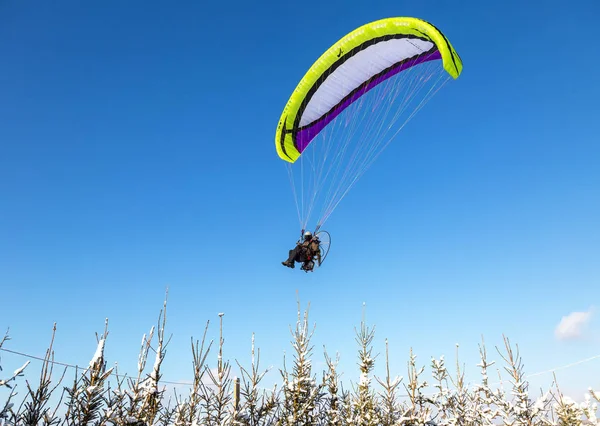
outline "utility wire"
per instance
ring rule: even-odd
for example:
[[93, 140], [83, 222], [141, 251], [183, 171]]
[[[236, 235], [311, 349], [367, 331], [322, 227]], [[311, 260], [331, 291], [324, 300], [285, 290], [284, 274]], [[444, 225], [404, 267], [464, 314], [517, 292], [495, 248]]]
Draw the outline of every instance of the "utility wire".
[[[47, 362], [52, 364], [64, 366], [69, 368], [84, 369], [80, 366], [51, 360], [45, 358], [24, 353], [4, 348], [0, 348], [1, 351], [21, 356], [28, 358]], [[561, 366], [527, 375], [528, 378], [545, 374], [569, 368], [592, 361], [596, 359], [600, 359], [600, 354], [590, 357]], [[158, 380], [161, 383], [176, 385], [185, 385], [190, 386], [194, 383], [186, 382], [178, 382], [163, 380]], [[110, 373], [117, 377], [132, 377], [125, 374]], [[211, 383], [203, 383], [203, 385], [210, 386], [217, 386]], [[501, 382], [496, 382], [493, 384], [497, 384]]]

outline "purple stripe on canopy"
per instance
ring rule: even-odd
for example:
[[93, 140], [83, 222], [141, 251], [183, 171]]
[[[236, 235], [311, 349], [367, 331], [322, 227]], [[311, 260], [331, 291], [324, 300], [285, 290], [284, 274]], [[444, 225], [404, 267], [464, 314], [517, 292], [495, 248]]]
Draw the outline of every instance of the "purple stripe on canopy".
[[330, 114], [298, 132], [296, 136], [296, 147], [301, 154], [307, 146], [318, 133], [344, 110], [364, 94], [382, 82], [399, 73], [404, 70], [425, 62], [434, 60], [441, 59], [441, 53], [437, 50], [430, 54], [419, 57], [413, 60], [400, 63], [398, 66], [392, 67], [386, 72], [371, 81], [363, 86], [353, 94], [345, 99], [332, 110]]

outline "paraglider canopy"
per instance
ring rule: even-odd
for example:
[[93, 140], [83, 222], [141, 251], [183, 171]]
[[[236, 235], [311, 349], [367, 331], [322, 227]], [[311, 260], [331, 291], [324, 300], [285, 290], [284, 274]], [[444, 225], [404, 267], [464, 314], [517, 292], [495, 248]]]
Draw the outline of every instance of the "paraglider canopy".
[[[305, 229], [310, 216], [321, 204], [316, 229], [320, 227], [358, 179], [410, 118], [433, 96], [446, 81], [458, 78], [462, 71], [462, 61], [445, 35], [428, 21], [410, 17], [392, 17], [365, 24], [346, 35], [327, 49], [308, 70], [291, 95], [280, 116], [275, 135], [275, 145], [278, 156], [287, 163], [294, 193], [297, 198], [297, 206], [301, 229]], [[399, 129], [393, 129], [394, 123], [400, 123]]]

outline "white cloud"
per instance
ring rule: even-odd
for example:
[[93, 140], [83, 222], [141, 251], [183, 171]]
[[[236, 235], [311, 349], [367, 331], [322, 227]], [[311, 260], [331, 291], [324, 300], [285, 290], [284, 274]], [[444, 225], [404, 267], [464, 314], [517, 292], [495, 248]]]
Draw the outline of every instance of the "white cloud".
[[560, 340], [569, 340], [581, 338], [584, 330], [592, 316], [592, 311], [591, 310], [584, 312], [573, 312], [566, 316], [563, 316], [555, 331], [555, 336]]

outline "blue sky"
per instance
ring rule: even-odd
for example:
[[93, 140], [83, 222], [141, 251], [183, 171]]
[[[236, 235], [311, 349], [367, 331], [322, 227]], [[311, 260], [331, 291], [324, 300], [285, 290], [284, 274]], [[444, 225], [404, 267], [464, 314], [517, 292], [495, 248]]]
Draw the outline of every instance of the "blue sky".
[[[357, 379], [354, 327], [360, 324], [363, 301], [367, 304], [367, 321], [376, 325], [375, 352], [385, 353], [384, 339], [389, 337], [393, 372], [405, 376], [410, 346], [427, 366], [431, 356], [454, 357], [454, 343], [461, 344], [461, 358], [475, 374], [480, 336], [484, 335], [493, 358], [504, 333], [520, 346], [527, 373], [542, 371], [600, 353], [593, 313], [587, 334], [572, 340], [556, 339], [555, 330], [562, 317], [598, 305], [600, 218], [600, 130], [595, 26], [600, 7], [595, 1], [527, 3], [354, 1], [254, 2], [141, 2], [95, 2], [3, 2], [0, 9], [0, 279], [2, 291], [1, 327], [11, 329], [10, 349], [42, 355], [57, 321], [56, 360], [84, 366], [95, 351], [95, 334], [109, 317], [108, 358], [124, 371], [134, 371], [141, 336], [155, 324], [165, 290], [169, 286], [168, 333], [174, 333], [164, 367], [165, 380], [191, 380], [189, 337], [200, 337], [206, 320], [211, 320], [211, 337], [218, 338], [218, 312], [225, 312], [225, 356], [247, 364], [253, 331], [265, 365], [281, 366], [284, 351], [291, 352], [289, 326], [294, 323], [297, 290], [303, 306], [310, 301], [317, 373], [323, 368], [322, 347], [339, 352], [345, 379]], [[390, 16], [416, 16], [432, 22], [448, 36], [464, 61], [464, 75], [444, 88], [409, 125], [336, 210], [326, 226], [334, 240], [326, 265], [314, 275], [280, 266], [298, 234], [296, 212], [284, 164], [277, 158], [272, 141], [281, 110], [302, 74], [329, 45], [363, 23]], [[600, 368], [598, 360], [558, 373], [562, 385], [579, 397], [587, 387], [600, 385], [588, 372]], [[2, 353], [2, 362], [11, 367], [24, 360]], [[533, 378], [531, 384], [549, 386], [551, 374]], [[368, 244], [369, 256], [361, 256], [356, 244]]]

